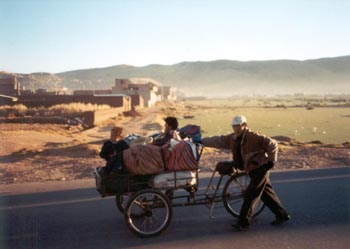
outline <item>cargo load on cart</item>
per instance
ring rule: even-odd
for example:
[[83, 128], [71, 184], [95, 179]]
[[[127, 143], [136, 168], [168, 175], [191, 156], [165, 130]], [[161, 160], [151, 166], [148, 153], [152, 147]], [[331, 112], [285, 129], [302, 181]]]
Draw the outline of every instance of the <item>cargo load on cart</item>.
[[[148, 187], [163, 188], [192, 186], [197, 183], [196, 174], [202, 146], [189, 140], [179, 140], [171, 139], [170, 143], [166, 146], [157, 146], [145, 143], [137, 144], [133, 144], [127, 149], [123, 151], [123, 173], [117, 174], [113, 172], [109, 174], [105, 174], [101, 168], [97, 168], [94, 172], [96, 180], [96, 186], [102, 197], [116, 193], [133, 192]], [[195, 131], [198, 139], [198, 130], [191, 125], [191, 129]]]

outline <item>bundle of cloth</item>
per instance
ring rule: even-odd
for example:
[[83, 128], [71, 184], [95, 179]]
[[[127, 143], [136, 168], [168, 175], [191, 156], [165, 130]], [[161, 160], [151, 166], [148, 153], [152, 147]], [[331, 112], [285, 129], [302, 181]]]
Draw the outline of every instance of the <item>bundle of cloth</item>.
[[117, 193], [132, 192], [146, 187], [150, 184], [156, 187], [169, 187], [192, 186], [196, 184], [196, 170], [198, 167], [199, 156], [197, 150], [198, 141], [200, 141], [200, 130], [199, 126], [190, 125], [178, 130], [173, 135], [175, 136], [161, 137], [163, 141], [168, 141], [162, 145], [158, 143], [153, 143], [154, 137], [145, 137], [135, 134], [128, 135], [124, 138], [117, 141], [109, 140], [104, 143], [100, 153], [101, 158], [106, 159], [106, 166], [96, 168], [94, 172], [96, 182], [96, 186], [102, 197], [105, 197]]
[[166, 154], [166, 150], [165, 148], [149, 144], [137, 144], [132, 146], [128, 149], [123, 151], [123, 157], [124, 165], [126, 172], [134, 175], [138, 175], [157, 174], [165, 170], [166, 170], [166, 166], [167, 158], [163, 158]]
[[196, 145], [191, 142], [183, 140], [179, 141], [172, 139], [170, 143], [166, 146], [157, 146], [149, 144], [140, 144], [132, 146], [130, 148], [123, 151], [124, 167], [128, 173], [136, 175], [157, 174], [166, 171], [173, 171], [194, 170], [198, 168], [198, 155]]
[[200, 139], [200, 127], [195, 125], [188, 125], [178, 130], [179, 137], [176, 139], [171, 139], [168, 143], [163, 146], [158, 146], [145, 143], [132, 145], [127, 149], [123, 151], [123, 158], [125, 170], [129, 173], [136, 175], [158, 174], [164, 171], [175, 171], [194, 170], [198, 168], [198, 161], [199, 157], [196, 143], [191, 140], [193, 136], [196, 140], [197, 143]]

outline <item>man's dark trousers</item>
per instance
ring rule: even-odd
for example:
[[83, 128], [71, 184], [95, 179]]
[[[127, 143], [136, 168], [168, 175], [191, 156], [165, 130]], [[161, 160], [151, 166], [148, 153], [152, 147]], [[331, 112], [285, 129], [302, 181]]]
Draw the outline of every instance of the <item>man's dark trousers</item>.
[[264, 169], [263, 167], [259, 167], [249, 173], [251, 180], [246, 190], [244, 197], [244, 202], [241, 208], [239, 221], [240, 225], [248, 227], [254, 214], [254, 211], [260, 199], [261, 199], [268, 208], [278, 217], [286, 217], [287, 213], [273, 189], [269, 177], [269, 172]]

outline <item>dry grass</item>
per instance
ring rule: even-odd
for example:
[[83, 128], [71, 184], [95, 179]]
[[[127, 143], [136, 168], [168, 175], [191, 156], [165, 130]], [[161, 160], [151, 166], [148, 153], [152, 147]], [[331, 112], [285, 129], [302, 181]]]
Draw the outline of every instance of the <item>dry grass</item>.
[[108, 109], [111, 107], [108, 105], [104, 105], [90, 104], [76, 103], [72, 103], [70, 104], [63, 104], [55, 105], [51, 107], [48, 108], [49, 111], [65, 113], [74, 113], [90, 111], [94, 111], [99, 110]]
[[0, 106], [0, 116], [5, 117], [12, 117], [35, 116], [42, 116], [59, 115], [72, 114], [89, 111], [93, 111], [107, 109], [111, 106], [107, 105], [87, 104], [81, 103], [72, 103], [68, 104], [60, 104], [49, 107], [45, 107], [41, 106], [42, 107], [29, 108], [22, 104], [18, 104], [13, 106], [6, 105], [4, 106]]

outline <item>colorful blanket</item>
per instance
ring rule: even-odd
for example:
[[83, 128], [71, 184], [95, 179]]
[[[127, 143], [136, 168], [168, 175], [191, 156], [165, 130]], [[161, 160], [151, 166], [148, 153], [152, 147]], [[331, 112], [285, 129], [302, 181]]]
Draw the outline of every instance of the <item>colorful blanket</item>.
[[139, 144], [132, 146], [128, 149], [123, 151], [123, 158], [125, 167], [127, 172], [134, 175], [138, 175], [157, 174], [165, 170], [165, 164], [166, 160], [163, 152], [165, 149], [161, 147], [152, 145], [144, 145]]
[[186, 141], [180, 141], [179, 143], [175, 145], [171, 151], [168, 162], [167, 166], [167, 170], [170, 171], [191, 170], [193, 170], [198, 168], [198, 162], [196, 159], [192, 149], [190, 143]]

